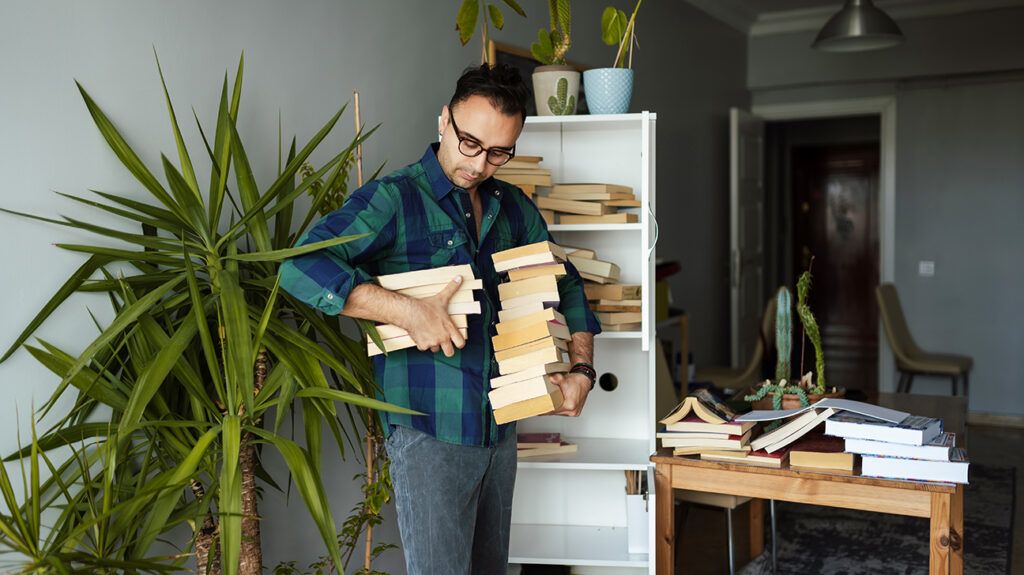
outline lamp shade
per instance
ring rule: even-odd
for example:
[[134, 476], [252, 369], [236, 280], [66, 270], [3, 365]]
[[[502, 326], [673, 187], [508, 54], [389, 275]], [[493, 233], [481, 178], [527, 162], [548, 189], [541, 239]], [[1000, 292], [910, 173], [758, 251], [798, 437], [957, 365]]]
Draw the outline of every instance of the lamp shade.
[[905, 38], [897, 24], [886, 13], [874, 6], [871, 0], [847, 0], [841, 10], [831, 17], [821, 30], [812, 45], [816, 49], [835, 52], [849, 52], [873, 50], [891, 47], [904, 42]]

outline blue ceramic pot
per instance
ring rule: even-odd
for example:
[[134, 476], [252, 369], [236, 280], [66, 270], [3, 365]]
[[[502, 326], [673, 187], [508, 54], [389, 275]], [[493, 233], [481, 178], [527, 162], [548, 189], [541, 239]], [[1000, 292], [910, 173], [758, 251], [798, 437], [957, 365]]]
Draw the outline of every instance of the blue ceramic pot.
[[632, 93], [633, 83], [633, 70], [621, 68], [601, 68], [583, 71], [584, 87], [588, 109], [591, 114], [622, 114], [628, 111]]

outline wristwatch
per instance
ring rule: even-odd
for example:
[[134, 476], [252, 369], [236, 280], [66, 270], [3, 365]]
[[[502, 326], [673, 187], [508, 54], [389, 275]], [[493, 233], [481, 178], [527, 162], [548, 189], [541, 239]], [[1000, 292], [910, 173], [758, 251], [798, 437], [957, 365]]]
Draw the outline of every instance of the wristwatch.
[[569, 373], [579, 373], [585, 375], [590, 381], [590, 389], [593, 390], [597, 377], [596, 371], [591, 364], [584, 362], [575, 362], [569, 371]]

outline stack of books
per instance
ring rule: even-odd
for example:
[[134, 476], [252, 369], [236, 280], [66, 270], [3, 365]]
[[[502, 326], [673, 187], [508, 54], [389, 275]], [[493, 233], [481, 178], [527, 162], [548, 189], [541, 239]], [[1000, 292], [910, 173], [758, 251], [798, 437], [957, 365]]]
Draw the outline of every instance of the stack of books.
[[496, 421], [501, 424], [553, 411], [561, 405], [562, 397], [559, 387], [550, 381], [550, 374], [566, 372], [569, 368], [564, 354], [568, 349], [567, 340], [571, 338], [565, 319], [556, 309], [560, 300], [557, 283], [558, 276], [564, 275], [565, 251], [555, 244], [545, 241], [492, 254], [496, 271], [508, 274], [509, 281], [498, 286], [501, 309], [492, 342], [500, 376], [491, 379], [489, 397]]
[[942, 420], [910, 415], [897, 423], [858, 414], [845, 413], [835, 416], [826, 423], [825, 433], [845, 440], [845, 452], [861, 455], [861, 475], [887, 478], [962, 483], [968, 483], [968, 464], [966, 450], [956, 447], [956, 434], [943, 431]]
[[[551, 187], [552, 183], [551, 170], [539, 166], [544, 157], [538, 156], [517, 156], [495, 171], [495, 178], [517, 186], [528, 196], [532, 198], [536, 195], [537, 186]], [[550, 214], [553, 219], [547, 223], [554, 223], [553, 214]]]
[[577, 445], [562, 438], [560, 433], [517, 433], [517, 458], [524, 458], [551, 455], [560, 455], [577, 452]]
[[[584, 289], [591, 308], [605, 331], [633, 331], [640, 330], [642, 322], [641, 303], [641, 286], [637, 284], [601, 283], [590, 282], [585, 284]], [[576, 260], [571, 255], [569, 260], [576, 264]]]
[[750, 450], [749, 442], [755, 423], [743, 423], [735, 421], [735, 413], [706, 389], [698, 389], [689, 395], [664, 418], [659, 421], [664, 425], [664, 430], [656, 434], [663, 448], [671, 448], [674, 455], [690, 455], [712, 453], [744, 453]]
[[559, 224], [583, 224], [634, 223], [638, 222], [638, 214], [625, 212], [621, 210], [640, 207], [640, 202], [635, 197], [632, 187], [602, 183], [562, 183], [553, 185], [549, 194], [545, 196], [537, 196], [536, 201], [538, 208], [550, 211], [557, 215]]
[[[453, 322], [463, 336], [467, 338], [467, 314], [480, 314], [480, 303], [475, 300], [473, 291], [483, 289], [482, 280], [474, 278], [471, 265], [460, 265], [378, 276], [377, 281], [381, 287], [414, 298], [421, 299], [434, 296], [443, 289], [457, 276], [461, 276], [463, 281], [459, 289], [449, 301], [448, 312]], [[383, 350], [375, 344], [367, 333], [367, 353], [371, 356], [412, 347], [416, 345], [407, 331], [393, 324], [383, 324], [375, 326], [384, 346]]]

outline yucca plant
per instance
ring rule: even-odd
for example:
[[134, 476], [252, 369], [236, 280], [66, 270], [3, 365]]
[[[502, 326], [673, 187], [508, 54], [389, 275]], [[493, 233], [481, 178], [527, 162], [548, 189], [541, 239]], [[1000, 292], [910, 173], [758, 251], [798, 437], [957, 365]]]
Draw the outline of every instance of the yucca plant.
[[[0, 361], [8, 358], [76, 291], [107, 292], [115, 315], [77, 357], [41, 340], [25, 348], [62, 380], [41, 411], [45, 415], [64, 394], [75, 394], [73, 409], [38, 439], [47, 450], [91, 438], [92, 450], [83, 451], [99, 469], [93, 476], [107, 478], [98, 512], [55, 524], [54, 531], [67, 534], [61, 551], [81, 550], [87, 533], [102, 533], [102, 560], [127, 563], [148, 560], [157, 539], [173, 527], [187, 523], [195, 533], [188, 547], [168, 564], [180, 567], [194, 556], [196, 573], [255, 574], [262, 570], [256, 477], [277, 487], [259, 464], [267, 449], [278, 452], [320, 533], [334, 569], [343, 572], [335, 525], [320, 476], [322, 432], [329, 429], [344, 457], [345, 447], [377, 410], [406, 411], [377, 400], [364, 343], [343, 334], [340, 317], [328, 318], [278, 290], [277, 272], [280, 260], [354, 239], [343, 237], [299, 247], [291, 247], [313, 220], [325, 197], [338, 190], [353, 150], [377, 128], [356, 135], [349, 145], [297, 182], [297, 174], [342, 116], [344, 106], [298, 151], [294, 140], [274, 182], [260, 191], [237, 128], [244, 59], [240, 61], [231, 91], [225, 74], [212, 142], [196, 118], [210, 166], [210, 184], [203, 195], [157, 60], [178, 157], [177, 165], [162, 155], [163, 183], [140, 159], [117, 128], [80, 83], [78, 88], [101, 135], [150, 197], [146, 200], [96, 190], [98, 198], [61, 195], [124, 219], [126, 231], [65, 216], [60, 219], [20, 215], [100, 235], [103, 244], [57, 244], [88, 257], [28, 325]], [[95, 502], [74, 489], [89, 480], [80, 465], [55, 473], [42, 490], [57, 493], [50, 502], [76, 509]], [[281, 432], [282, 422], [295, 406], [302, 407], [305, 447]], [[323, 183], [298, 227], [292, 225], [296, 201], [321, 179]], [[36, 551], [30, 561], [43, 571], [66, 572], [53, 564], [61, 558]]]

